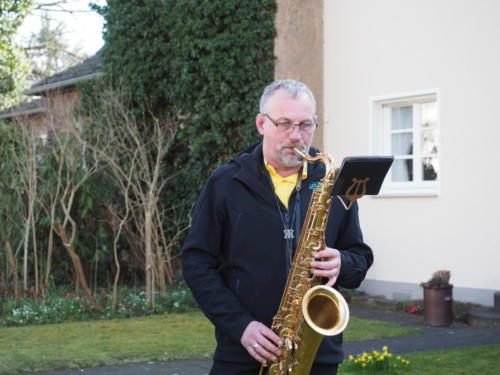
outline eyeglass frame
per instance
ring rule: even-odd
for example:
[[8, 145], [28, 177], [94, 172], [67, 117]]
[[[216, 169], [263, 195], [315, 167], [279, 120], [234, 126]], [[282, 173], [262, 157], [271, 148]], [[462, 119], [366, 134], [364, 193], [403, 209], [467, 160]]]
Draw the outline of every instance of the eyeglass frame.
[[[306, 120], [299, 123], [294, 123], [290, 121], [282, 122], [278, 122], [272, 118], [266, 113], [260, 113], [264, 116], [270, 120], [278, 129], [279, 130], [289, 134], [292, 133], [294, 128], [298, 127], [300, 133], [307, 134], [312, 134], [312, 133], [318, 126], [318, 125], [315, 118], [313, 118], [313, 125], [315, 125], [310, 127], [311, 131], [309, 132], [306, 131], [300, 126], [303, 125], [305, 121], [309, 121], [310, 120]], [[291, 124], [291, 126], [286, 129], [283, 129], [284, 123]]]

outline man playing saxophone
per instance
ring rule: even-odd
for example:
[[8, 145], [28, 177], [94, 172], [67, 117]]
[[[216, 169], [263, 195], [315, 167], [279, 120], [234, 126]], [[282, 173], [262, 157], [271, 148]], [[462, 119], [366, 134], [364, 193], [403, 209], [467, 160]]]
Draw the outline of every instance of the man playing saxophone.
[[[274, 82], [265, 88], [260, 101], [260, 111], [256, 116], [256, 127], [263, 141], [250, 147], [212, 173], [204, 187], [199, 199], [191, 228], [182, 250], [183, 275], [201, 308], [214, 325], [217, 343], [211, 375], [259, 374], [260, 365], [275, 361], [282, 353], [283, 341], [270, 327], [280, 304], [312, 193], [325, 174], [325, 166], [320, 163], [307, 163], [296, 153], [295, 148], [314, 156], [318, 151], [310, 146], [316, 129], [316, 104], [313, 94], [305, 84], [292, 80], [282, 80]], [[326, 246], [314, 253], [310, 264], [312, 275], [322, 278], [327, 286], [355, 288], [360, 285], [373, 261], [372, 250], [364, 242], [359, 224], [357, 204], [353, 204], [350, 210], [345, 210], [336, 198], [332, 203], [324, 235]], [[319, 348], [311, 370], [312, 375], [336, 374], [338, 364], [343, 361], [342, 335], [325, 337]]]

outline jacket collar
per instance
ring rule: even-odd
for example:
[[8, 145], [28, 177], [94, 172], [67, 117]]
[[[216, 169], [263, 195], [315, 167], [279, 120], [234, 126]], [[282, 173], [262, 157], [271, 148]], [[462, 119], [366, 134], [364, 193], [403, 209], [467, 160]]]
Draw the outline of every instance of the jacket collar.
[[274, 206], [276, 205], [276, 201], [273, 197], [273, 192], [267, 170], [265, 169], [262, 151], [262, 143], [258, 143], [246, 149], [230, 162], [235, 162], [240, 167], [233, 176], [233, 178], [237, 179], [247, 186], [247, 188], [260, 196], [268, 203]]
[[[240, 167], [232, 177], [243, 183], [251, 190], [258, 194], [270, 204], [276, 205], [275, 199], [273, 199], [273, 191], [270, 182], [270, 178], [264, 164], [262, 148], [262, 143], [258, 143], [247, 148], [230, 161], [239, 165]], [[325, 170], [323, 163], [308, 163], [308, 177], [304, 182], [310, 183], [318, 181], [324, 176]], [[311, 147], [308, 154], [315, 157], [319, 150], [315, 148]]]

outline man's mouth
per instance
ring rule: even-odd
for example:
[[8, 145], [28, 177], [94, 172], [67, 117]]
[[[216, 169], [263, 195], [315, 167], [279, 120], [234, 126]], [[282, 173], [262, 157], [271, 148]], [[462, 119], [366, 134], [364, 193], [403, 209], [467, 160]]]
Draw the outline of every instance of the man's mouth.
[[286, 145], [282, 147], [284, 148], [283, 149], [289, 150], [287, 151], [295, 153], [294, 149], [296, 148], [300, 150], [304, 151], [305, 148], [301, 145]]

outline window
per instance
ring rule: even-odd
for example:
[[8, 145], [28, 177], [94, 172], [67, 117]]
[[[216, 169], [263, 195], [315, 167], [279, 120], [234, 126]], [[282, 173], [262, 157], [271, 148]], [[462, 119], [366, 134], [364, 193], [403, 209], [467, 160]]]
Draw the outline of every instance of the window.
[[372, 154], [394, 155], [394, 162], [385, 180], [381, 194], [386, 195], [414, 196], [423, 195], [437, 195], [439, 191], [439, 172], [438, 123], [439, 116], [438, 109], [437, 92], [431, 92], [372, 99], [372, 114], [371, 118], [372, 134]]

